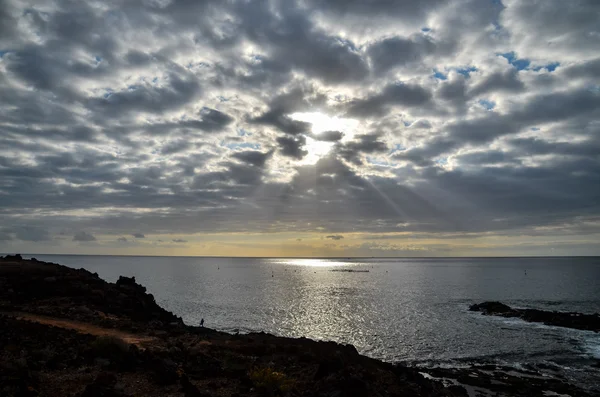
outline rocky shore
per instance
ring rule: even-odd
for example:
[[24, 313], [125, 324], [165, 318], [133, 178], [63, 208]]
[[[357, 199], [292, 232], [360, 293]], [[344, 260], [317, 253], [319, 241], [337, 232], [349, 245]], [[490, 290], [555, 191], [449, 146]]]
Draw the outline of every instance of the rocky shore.
[[160, 307], [149, 292], [132, 278], [121, 277], [116, 283], [105, 282], [96, 274], [51, 263], [22, 259], [19, 255], [0, 258], [0, 396], [67, 396], [90, 397], [161, 396], [199, 397], [218, 396], [316, 396], [324, 397], [367, 396], [547, 396], [555, 395], [592, 396], [593, 392], [585, 391], [558, 378], [549, 378], [497, 368], [439, 369], [411, 368], [379, 361], [360, 355], [353, 346], [327, 342], [278, 337], [262, 333], [236, 335], [185, 325], [182, 319]]
[[600, 332], [600, 314], [586, 314], [570, 312], [564, 312], [548, 311], [533, 309], [516, 309], [504, 304], [500, 302], [485, 302], [470, 306], [469, 310], [481, 312], [484, 315], [488, 315], [499, 316], [507, 318], [519, 318], [525, 321], [541, 323], [547, 325], [563, 327], [589, 331]]

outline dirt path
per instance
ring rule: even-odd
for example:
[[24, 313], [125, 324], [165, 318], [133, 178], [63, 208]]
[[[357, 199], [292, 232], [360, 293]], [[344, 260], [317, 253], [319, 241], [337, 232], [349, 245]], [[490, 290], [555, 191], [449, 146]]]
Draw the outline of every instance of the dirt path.
[[108, 328], [104, 328], [90, 324], [64, 319], [49, 317], [35, 314], [19, 312], [21, 313], [3, 313], [21, 319], [62, 328], [69, 329], [85, 334], [89, 334], [97, 336], [111, 336], [119, 338], [126, 342], [126, 343], [135, 345], [141, 348], [147, 347], [150, 344], [157, 341], [157, 338], [153, 337], [135, 334]]

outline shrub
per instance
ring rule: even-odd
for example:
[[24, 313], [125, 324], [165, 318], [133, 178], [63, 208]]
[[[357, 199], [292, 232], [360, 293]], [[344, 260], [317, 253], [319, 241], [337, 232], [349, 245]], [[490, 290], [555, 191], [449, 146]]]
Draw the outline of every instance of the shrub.
[[121, 355], [129, 351], [129, 345], [124, 341], [118, 337], [106, 335], [98, 337], [90, 346], [95, 353], [101, 356], [108, 358], [115, 355]]
[[292, 388], [293, 384], [292, 380], [288, 378], [285, 374], [276, 371], [269, 367], [252, 369], [248, 375], [255, 387], [271, 395], [281, 394], [287, 392]]
[[110, 336], [101, 336], [91, 343], [90, 348], [93, 357], [101, 357], [109, 360], [109, 366], [116, 369], [126, 371], [133, 370], [137, 364], [137, 349], [131, 347], [124, 341], [118, 337]]

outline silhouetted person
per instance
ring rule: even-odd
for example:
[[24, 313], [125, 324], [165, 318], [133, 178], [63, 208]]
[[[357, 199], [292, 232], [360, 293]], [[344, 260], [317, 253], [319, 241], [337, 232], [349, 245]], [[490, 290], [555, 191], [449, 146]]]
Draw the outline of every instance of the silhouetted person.
[[200, 325], [200, 327], [203, 327], [204, 325], [204, 320], [205, 319], [201, 318]]

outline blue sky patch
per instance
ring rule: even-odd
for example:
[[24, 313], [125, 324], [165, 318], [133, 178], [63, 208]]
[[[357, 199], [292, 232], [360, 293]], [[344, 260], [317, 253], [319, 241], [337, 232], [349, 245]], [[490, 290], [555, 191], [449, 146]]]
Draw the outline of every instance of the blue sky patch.
[[238, 129], [237, 132], [238, 136], [251, 136], [252, 134], [252, 132], [246, 130], [242, 128], [243, 129]]
[[530, 64], [530, 60], [526, 59], [521, 59], [517, 58], [516, 54], [513, 50], [512, 52], [510, 52], [498, 54], [508, 60], [508, 62], [512, 65], [518, 70], [523, 70], [528, 68]]
[[467, 66], [469, 67], [462, 68], [458, 68], [457, 67], [456, 72], [468, 78], [470, 77], [470, 73], [478, 70], [476, 67], [472, 66]]
[[427, 32], [431, 31], [431, 29], [427, 27], [424, 27], [420, 30], [423, 32]]
[[434, 69], [434, 77], [441, 80], [447, 80], [447, 75], [441, 72]]
[[539, 70], [545, 69], [549, 72], [553, 72], [561, 64], [558, 62], [554, 62], [543, 66], [538, 66], [533, 68], [532, 70], [537, 71], [541, 71]]
[[0, 50], [0, 58], [1, 58], [6, 54], [10, 52], [10, 50]]
[[483, 99], [478, 101], [480, 105], [481, 105], [488, 110], [490, 110], [494, 109], [495, 105], [496, 104], [492, 101]]
[[243, 142], [223, 142], [225, 141], [221, 142], [221, 146], [224, 146], [230, 149], [252, 149], [256, 150], [260, 149], [261, 145], [259, 143]]
[[389, 162], [378, 159], [373, 157], [367, 156], [366, 158], [367, 162], [373, 165], [382, 166], [388, 166], [389, 164]]
[[403, 151], [407, 150], [405, 149], [407, 148], [400, 144], [395, 144], [390, 153], [390, 154], [393, 153]]

